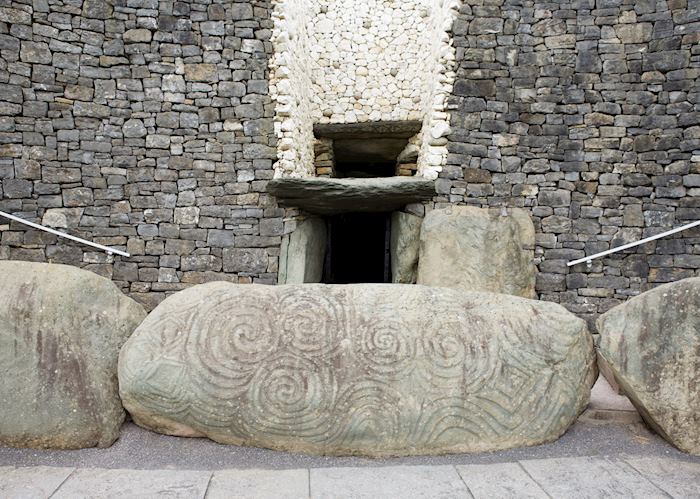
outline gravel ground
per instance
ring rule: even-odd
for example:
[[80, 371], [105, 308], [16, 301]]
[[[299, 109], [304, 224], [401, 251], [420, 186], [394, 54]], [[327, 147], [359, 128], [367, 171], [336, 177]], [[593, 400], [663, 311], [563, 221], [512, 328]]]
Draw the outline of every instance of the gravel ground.
[[617, 396], [601, 376], [592, 391], [590, 408], [564, 436], [555, 442], [538, 446], [490, 453], [380, 459], [306, 456], [262, 449], [223, 445], [202, 438], [190, 439], [166, 436], [147, 431], [131, 423], [125, 423], [120, 439], [109, 449], [86, 449], [71, 451], [0, 448], [0, 466], [47, 466], [89, 468], [168, 469], [198, 470], [245, 469], [253, 468], [278, 470], [283, 469], [369, 466], [486, 464], [536, 459], [589, 456], [660, 456], [700, 463], [700, 458], [681, 453], [647, 428], [641, 421], [626, 397]]
[[163, 469], [209, 470], [258, 468], [263, 469], [283, 469], [364, 466], [483, 464], [545, 458], [582, 456], [660, 456], [700, 463], [700, 457], [692, 457], [679, 452], [640, 423], [625, 424], [592, 422], [581, 419], [559, 441], [539, 446], [491, 453], [385, 459], [318, 457], [298, 455], [261, 449], [222, 445], [205, 439], [189, 439], [165, 436], [146, 431], [131, 423], [125, 424], [121, 437], [111, 448], [68, 451], [0, 448], [0, 466], [46, 466], [92, 468]]

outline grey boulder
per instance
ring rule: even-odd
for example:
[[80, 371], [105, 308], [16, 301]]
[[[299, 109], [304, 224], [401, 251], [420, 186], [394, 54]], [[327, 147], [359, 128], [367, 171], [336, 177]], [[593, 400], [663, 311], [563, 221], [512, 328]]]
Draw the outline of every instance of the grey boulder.
[[4, 374], [0, 389], [0, 445], [27, 447], [67, 449], [110, 445], [117, 439], [125, 414], [118, 395], [117, 361], [120, 348], [146, 315], [142, 306], [126, 296], [109, 280], [87, 271], [68, 266], [14, 261], [0, 262], [2, 285], [0, 289], [0, 365]]
[[402, 284], [412, 284], [416, 282], [416, 277], [419, 253], [422, 218], [417, 216], [402, 212], [393, 212], [391, 220], [391, 262], [392, 282]]
[[193, 287], [168, 297], [146, 319], [122, 349], [119, 364], [120, 391], [124, 404], [137, 424], [155, 431], [178, 436], [208, 437], [218, 442], [316, 454], [383, 456], [480, 452], [538, 444], [558, 439], [575, 420], [588, 401], [595, 370], [592, 340], [584, 322], [557, 304], [488, 293], [462, 293], [450, 289], [396, 284], [325, 285], [315, 284], [277, 286], [241, 285], [218, 282]]
[[322, 279], [327, 240], [327, 232], [326, 223], [323, 219], [311, 217], [301, 222], [295, 231], [283, 237], [280, 255], [279, 284], [319, 283]]
[[527, 212], [521, 209], [509, 209], [506, 216], [501, 216], [500, 210], [484, 209], [467, 206], [457, 206], [449, 208], [434, 210], [428, 213], [421, 228], [417, 284], [451, 287], [467, 291], [484, 291], [509, 294], [534, 299], [536, 269], [533, 262], [534, 256], [535, 233], [534, 226]]
[[671, 443], [684, 452], [700, 455], [700, 278], [691, 278], [659, 287], [638, 296], [610, 310], [598, 319], [599, 339], [599, 352], [613, 372], [616, 380], [648, 424]]

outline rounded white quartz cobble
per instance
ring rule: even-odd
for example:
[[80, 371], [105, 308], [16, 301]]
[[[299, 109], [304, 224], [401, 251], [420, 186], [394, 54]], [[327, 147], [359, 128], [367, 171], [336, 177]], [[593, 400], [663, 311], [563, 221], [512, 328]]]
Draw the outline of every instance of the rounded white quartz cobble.
[[416, 120], [423, 121], [418, 162], [418, 175], [435, 179], [446, 159], [446, 136], [450, 131], [446, 100], [453, 86], [455, 53], [450, 30], [461, 4], [456, 0], [412, 0], [404, 1], [364, 0], [275, 0], [273, 16], [275, 24], [272, 40], [275, 52], [272, 62], [271, 93], [276, 104], [276, 132], [279, 142], [276, 176], [300, 177], [314, 175], [313, 123], [351, 123]]

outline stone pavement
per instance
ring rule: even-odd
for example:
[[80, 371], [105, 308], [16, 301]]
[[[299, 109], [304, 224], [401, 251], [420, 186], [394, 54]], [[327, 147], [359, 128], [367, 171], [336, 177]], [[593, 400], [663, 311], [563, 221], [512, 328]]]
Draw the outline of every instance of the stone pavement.
[[189, 499], [221, 499], [244, 498], [256, 499], [341, 498], [491, 498], [521, 497], [544, 498], [696, 498], [700, 497], [700, 463], [664, 458], [626, 458], [583, 457], [530, 460], [482, 465], [469, 465], [344, 467], [279, 470], [247, 469], [208, 471], [61, 468], [52, 467], [0, 468], [0, 498], [43, 498], [62, 499], [85, 498], [117, 499], [162, 497]]

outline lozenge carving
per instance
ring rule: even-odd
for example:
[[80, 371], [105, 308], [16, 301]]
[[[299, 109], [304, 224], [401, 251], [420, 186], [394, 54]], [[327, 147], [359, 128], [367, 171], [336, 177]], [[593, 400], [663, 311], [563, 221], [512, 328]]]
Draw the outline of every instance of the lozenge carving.
[[273, 287], [210, 282], [170, 296], [146, 319], [122, 350], [119, 364], [120, 390], [125, 405], [139, 425], [165, 433], [186, 436], [206, 436], [219, 442], [321, 454], [380, 456], [482, 451], [536, 444], [558, 438], [585, 407], [594, 370], [592, 343], [584, 322], [557, 305], [510, 296], [407, 285], [294, 285]]

